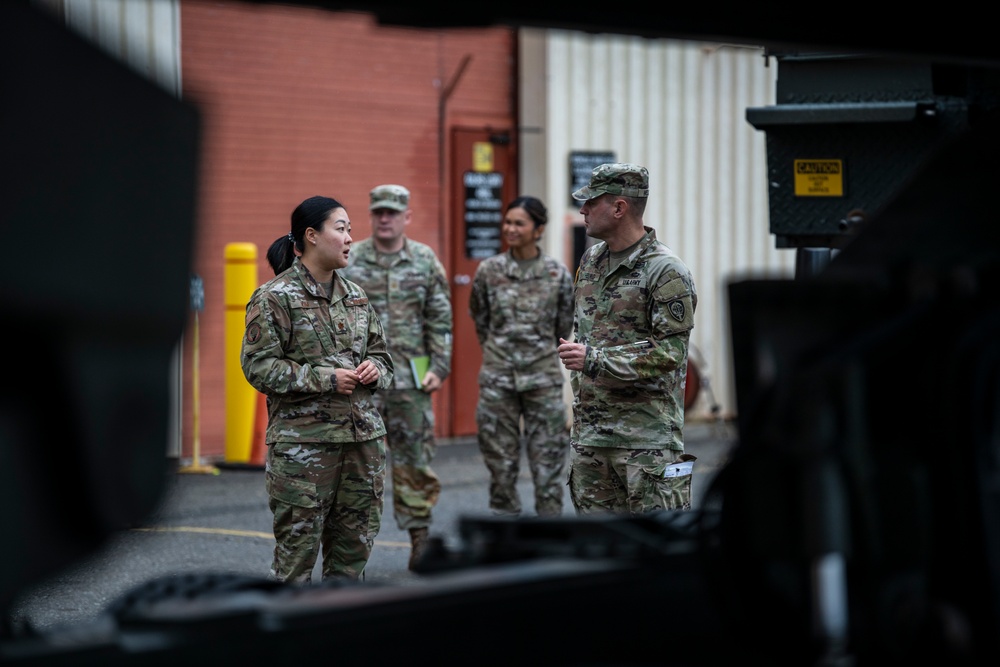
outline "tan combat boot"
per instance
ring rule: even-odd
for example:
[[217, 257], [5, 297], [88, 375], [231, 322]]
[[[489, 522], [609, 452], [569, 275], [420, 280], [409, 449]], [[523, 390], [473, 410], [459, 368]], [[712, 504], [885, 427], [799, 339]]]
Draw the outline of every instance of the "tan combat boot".
[[428, 527], [422, 527], [420, 528], [413, 528], [409, 529], [411, 540], [411, 553], [408, 565], [408, 569], [412, 571], [415, 567], [426, 547], [428, 536]]

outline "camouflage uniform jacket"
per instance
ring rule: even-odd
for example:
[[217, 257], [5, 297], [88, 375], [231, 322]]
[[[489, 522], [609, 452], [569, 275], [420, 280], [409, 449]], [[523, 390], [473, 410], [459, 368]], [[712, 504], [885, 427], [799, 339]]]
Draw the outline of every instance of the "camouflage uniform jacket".
[[571, 275], [565, 265], [542, 253], [536, 261], [521, 265], [508, 251], [486, 259], [479, 264], [472, 285], [470, 308], [483, 354], [479, 383], [504, 390], [520, 392], [545, 387], [562, 385], [564, 378], [557, 351], [559, 337], [568, 338], [572, 335], [573, 317], [573, 287]]
[[[268, 424], [265, 442], [333, 443], [365, 441], [385, 435], [386, 429], [372, 399], [372, 391], [391, 387], [394, 370], [381, 325], [363, 289], [335, 274], [330, 298], [297, 257], [292, 267], [257, 288], [247, 304], [245, 336], [242, 343], [241, 364], [245, 376], [253, 387], [268, 396]], [[332, 387], [335, 368], [355, 369], [366, 358], [379, 368], [380, 378], [372, 385], [358, 385], [350, 396], [334, 393]]]
[[349, 267], [341, 270], [342, 275], [361, 286], [367, 294], [385, 329], [390, 353], [396, 365], [394, 389], [408, 389], [417, 388], [408, 369], [409, 359], [427, 354], [430, 358], [429, 369], [443, 380], [450, 374], [452, 349], [452, 313], [449, 284], [443, 266], [429, 245], [405, 238], [403, 249], [394, 257], [390, 267], [383, 267], [378, 262], [376, 249], [371, 238], [352, 244]]
[[584, 252], [576, 278], [574, 331], [576, 342], [587, 345], [583, 371], [570, 374], [575, 401], [571, 442], [587, 446], [638, 449], [683, 449], [684, 400], [689, 336], [698, 299], [689, 269], [668, 247], [656, 240], [654, 229], [646, 227], [646, 234], [629, 257], [609, 276], [610, 252], [606, 244], [599, 242]]

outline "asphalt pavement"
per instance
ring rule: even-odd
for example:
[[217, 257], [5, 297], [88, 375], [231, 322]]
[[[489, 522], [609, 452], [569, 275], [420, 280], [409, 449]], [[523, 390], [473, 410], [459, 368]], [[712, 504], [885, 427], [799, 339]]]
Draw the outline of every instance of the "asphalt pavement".
[[[274, 542], [261, 468], [217, 466], [217, 474], [190, 471], [190, 462], [183, 462], [170, 478], [160, 507], [142, 524], [114, 536], [90, 558], [25, 589], [8, 618], [14, 627], [46, 630], [91, 621], [118, 600], [157, 579], [173, 575], [217, 573], [266, 578]], [[462, 519], [490, 516], [487, 494], [488, 475], [473, 437], [440, 440], [433, 466], [444, 484], [430, 534], [449, 548], [461, 548], [462, 542], [459, 526]], [[425, 576], [408, 571], [409, 535], [397, 527], [392, 515], [390, 481], [387, 477], [386, 503], [381, 530], [365, 574], [365, 584], [407, 587]], [[690, 422], [685, 429], [686, 451], [696, 456], [692, 491], [694, 507], [698, 507], [713, 475], [723, 466], [735, 441], [735, 428], [730, 422]], [[525, 516], [534, 516], [530, 478], [523, 458], [519, 485]], [[566, 490], [563, 516], [575, 516]], [[197, 468], [212, 468], [211, 461]]]

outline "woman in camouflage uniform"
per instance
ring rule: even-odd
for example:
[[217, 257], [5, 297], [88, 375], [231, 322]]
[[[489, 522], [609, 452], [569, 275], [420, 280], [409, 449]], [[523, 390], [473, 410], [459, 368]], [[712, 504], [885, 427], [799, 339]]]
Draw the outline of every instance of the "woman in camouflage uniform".
[[573, 320], [573, 288], [571, 275], [564, 264], [542, 253], [538, 243], [548, 219], [545, 204], [533, 197], [518, 197], [507, 206], [501, 230], [509, 249], [480, 263], [475, 274], [469, 305], [483, 353], [477, 410], [478, 444], [491, 477], [489, 505], [496, 514], [517, 515], [522, 507], [516, 486], [519, 470], [523, 418], [526, 452], [534, 487], [536, 513], [540, 516], [556, 516], [562, 513], [565, 459], [568, 449], [567, 415], [563, 395], [564, 378], [556, 348], [559, 338], [571, 335]]
[[266, 256], [277, 275], [255, 291], [247, 305], [245, 334], [241, 354], [242, 369], [249, 383], [267, 396], [268, 415], [265, 481], [276, 540], [271, 575], [280, 581], [309, 582], [322, 543], [322, 577], [358, 578], [364, 570], [381, 524], [386, 457], [384, 424], [372, 401], [373, 391], [389, 387], [394, 373], [381, 324], [362, 289], [335, 271], [347, 265], [351, 242], [348, 213], [338, 201], [325, 197], [312, 197], [302, 202], [291, 215], [291, 232], [273, 242]]

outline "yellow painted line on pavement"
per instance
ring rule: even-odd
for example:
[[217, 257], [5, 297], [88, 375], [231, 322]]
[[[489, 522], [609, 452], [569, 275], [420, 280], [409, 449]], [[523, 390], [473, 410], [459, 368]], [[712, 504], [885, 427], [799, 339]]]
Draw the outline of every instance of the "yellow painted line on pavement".
[[257, 531], [251, 531], [228, 529], [193, 527], [181, 527], [162, 527], [134, 528], [133, 530], [144, 532], [181, 532], [213, 534], [227, 535], [273, 539], [273, 534]]
[[[157, 527], [135, 528], [130, 530], [142, 532], [180, 532], [210, 534], [227, 535], [246, 537], [252, 537], [273, 540], [274, 538], [272, 533], [256, 531], [214, 528], [177, 526], [178, 527]], [[394, 541], [381, 541], [376, 538], [376, 544], [384, 546], [407, 548], [411, 547], [410, 543]]]

